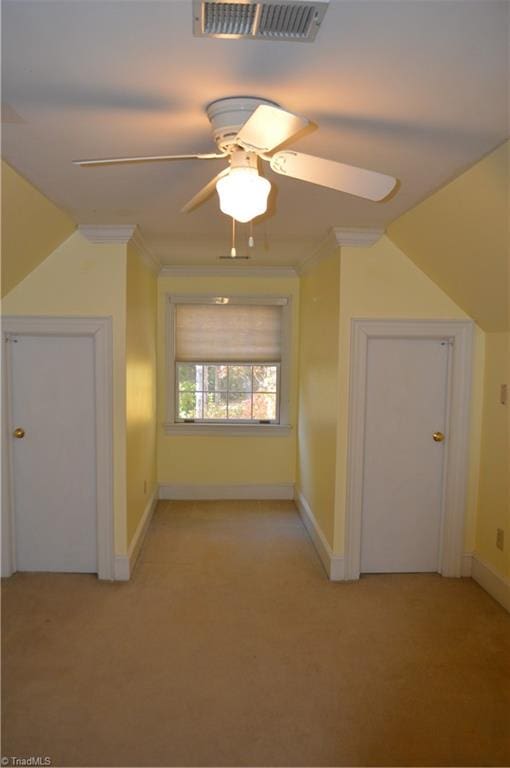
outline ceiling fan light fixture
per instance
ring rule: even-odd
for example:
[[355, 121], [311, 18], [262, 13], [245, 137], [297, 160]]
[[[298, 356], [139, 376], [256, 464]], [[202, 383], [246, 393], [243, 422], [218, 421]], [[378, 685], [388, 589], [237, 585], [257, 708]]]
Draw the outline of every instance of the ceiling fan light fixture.
[[232, 217], [238, 222], [245, 223], [262, 214], [267, 210], [267, 203], [271, 186], [270, 182], [259, 174], [256, 168], [243, 167], [231, 168], [228, 174], [220, 179], [216, 185], [220, 203], [220, 210], [225, 214]]
[[284, 110], [277, 104], [268, 100], [249, 96], [219, 98], [207, 105], [207, 112], [219, 152], [178, 155], [138, 156], [75, 161], [79, 166], [156, 161], [174, 161], [187, 159], [214, 160], [229, 157], [230, 166], [223, 169], [214, 177], [180, 210], [187, 213], [202, 203], [217, 190], [222, 212], [240, 222], [247, 222], [266, 212], [271, 184], [263, 177], [259, 176], [258, 165], [260, 160], [268, 162], [275, 173], [376, 202], [387, 200], [396, 187], [397, 179], [386, 174], [286, 149], [277, 150], [296, 137], [310, 122], [305, 118]]

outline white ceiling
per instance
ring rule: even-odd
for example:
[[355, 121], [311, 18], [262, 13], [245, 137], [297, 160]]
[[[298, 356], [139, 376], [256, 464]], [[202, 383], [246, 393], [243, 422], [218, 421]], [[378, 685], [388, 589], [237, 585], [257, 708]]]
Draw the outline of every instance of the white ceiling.
[[292, 146], [301, 151], [384, 172], [400, 178], [400, 192], [387, 202], [375, 203], [293, 180], [267, 173], [276, 190], [270, 214], [255, 225], [256, 247], [252, 265], [290, 265], [307, 257], [331, 227], [383, 227], [508, 138], [508, 21], [510, 5], [506, 0], [332, 0], [315, 43], [218, 40], [192, 37], [192, 0], [6, 0], [3, 4], [3, 101], [6, 106], [3, 128], [3, 155], [12, 165], [73, 216], [77, 223], [138, 224], [149, 247], [166, 264], [213, 264], [226, 253], [231, 221], [219, 212], [216, 195], [191, 214], [180, 214], [180, 207], [226, 164], [223, 160], [80, 168], [70, 164], [75, 158], [215, 151], [204, 106], [216, 98], [235, 95], [254, 95], [274, 100], [290, 111], [306, 116], [319, 126]]

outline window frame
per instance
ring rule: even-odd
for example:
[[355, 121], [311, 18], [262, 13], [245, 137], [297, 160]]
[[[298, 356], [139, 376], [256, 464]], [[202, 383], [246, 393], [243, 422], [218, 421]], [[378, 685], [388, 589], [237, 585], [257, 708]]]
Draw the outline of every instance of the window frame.
[[[251, 435], [289, 435], [292, 428], [289, 422], [290, 392], [290, 364], [291, 342], [292, 297], [287, 295], [230, 295], [220, 296], [209, 294], [166, 294], [166, 301], [166, 419], [163, 425], [166, 434]], [[281, 356], [279, 363], [268, 363], [278, 365], [278, 380], [279, 390], [277, 394], [279, 422], [264, 423], [244, 420], [201, 420], [192, 422], [179, 420], [177, 404], [178, 390], [176, 371], [178, 362], [175, 356], [175, 306], [180, 303], [193, 304], [224, 304], [227, 297], [229, 304], [278, 305], [282, 307], [282, 323]], [[256, 365], [257, 361], [246, 360], [227, 363], [232, 365], [239, 364]], [[211, 361], [203, 360], [196, 364], [206, 364]]]

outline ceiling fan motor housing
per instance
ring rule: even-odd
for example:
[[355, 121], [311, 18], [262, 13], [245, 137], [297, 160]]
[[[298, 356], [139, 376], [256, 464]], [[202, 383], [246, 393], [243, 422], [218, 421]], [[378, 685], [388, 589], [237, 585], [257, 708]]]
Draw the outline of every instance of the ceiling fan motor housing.
[[236, 137], [240, 130], [259, 105], [267, 105], [280, 108], [280, 105], [270, 100], [253, 97], [232, 97], [215, 100], [205, 108], [213, 130], [213, 136], [219, 151], [230, 153], [236, 146]]
[[258, 159], [256, 153], [237, 148], [235, 148], [232, 152], [230, 159], [230, 166], [232, 170], [241, 168], [258, 170]]

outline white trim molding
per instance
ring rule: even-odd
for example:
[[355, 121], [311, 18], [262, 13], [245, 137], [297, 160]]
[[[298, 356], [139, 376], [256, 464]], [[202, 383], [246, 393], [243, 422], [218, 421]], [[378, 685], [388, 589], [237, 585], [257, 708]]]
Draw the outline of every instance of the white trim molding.
[[6, 342], [10, 336], [84, 336], [93, 338], [94, 362], [96, 436], [97, 551], [98, 577], [102, 579], [114, 579], [113, 492], [113, 409], [112, 380], [113, 376], [112, 321], [110, 317], [65, 317], [7, 316], [2, 319], [2, 406], [4, 427], [2, 468], [3, 482], [2, 526], [3, 530], [2, 575], [9, 576], [16, 571], [16, 558], [14, 534], [13, 468], [11, 452], [10, 382], [11, 374], [10, 345]]
[[114, 581], [129, 581], [131, 574], [129, 555], [115, 555], [114, 562]]
[[463, 578], [468, 578], [472, 576], [472, 568], [473, 552], [464, 552], [462, 559], [462, 565], [461, 574]]
[[159, 494], [157, 484], [152, 493], [141, 517], [136, 530], [131, 541], [126, 555], [117, 555], [115, 558], [115, 580], [120, 581], [126, 581], [130, 579], [132, 575], [140, 553], [158, 501]]
[[331, 228], [310, 255], [303, 259], [298, 265], [297, 270], [299, 275], [305, 275], [309, 272], [323, 260], [335, 256], [337, 253], [338, 245], [333, 228]]
[[297, 272], [295, 268], [291, 266], [261, 266], [257, 267], [240, 265], [236, 266], [230, 263], [223, 265], [163, 265], [160, 270], [159, 275], [163, 277], [203, 277], [212, 276], [259, 277], [272, 278], [281, 277], [286, 278], [293, 277], [297, 277]]
[[345, 580], [344, 560], [343, 556], [334, 554], [321, 529], [312, 511], [308, 502], [302, 493], [296, 489], [295, 501], [302, 521], [323, 565], [327, 575], [331, 581], [341, 581]]
[[131, 240], [132, 241], [146, 266], [156, 275], [160, 274], [161, 264], [159, 260], [153, 253], [147, 244], [139, 228], [140, 227], [135, 227]]
[[155, 275], [159, 275], [161, 267], [160, 261], [152, 252], [145, 240], [138, 226], [133, 224], [125, 225], [92, 225], [82, 224], [78, 226], [78, 231], [90, 242], [94, 244], [117, 244], [126, 245], [130, 242], [133, 242], [142, 260], [146, 265]]
[[499, 574], [485, 561], [475, 552], [472, 558], [472, 571], [471, 575], [474, 580], [498, 602], [510, 613], [510, 580]]
[[77, 229], [86, 239], [95, 244], [127, 244], [133, 236], [137, 226], [133, 224], [125, 225], [110, 225], [80, 224]]
[[384, 234], [384, 230], [379, 228], [352, 228], [332, 227], [311, 254], [300, 262], [297, 267], [297, 271], [299, 275], [305, 275], [320, 262], [337, 254], [340, 247], [345, 246], [369, 247], [375, 244]]
[[184, 422], [167, 422], [163, 423], [163, 431], [168, 435], [202, 435], [207, 436], [260, 437], [286, 437], [291, 435], [293, 426], [284, 424], [238, 424], [218, 423], [210, 424], [197, 422], [192, 424]]
[[163, 500], [294, 500], [294, 487], [293, 483], [274, 484], [270, 485], [265, 484], [239, 485], [188, 485], [165, 483], [161, 483], [159, 489], [159, 498]]
[[334, 227], [333, 232], [337, 246], [346, 247], [344, 246], [359, 247], [370, 247], [376, 243], [384, 234], [384, 229], [380, 228], [354, 228]]
[[361, 530], [366, 396], [366, 380], [368, 340], [374, 338], [440, 339], [450, 341], [452, 353], [449, 367], [447, 431], [448, 439], [445, 444], [445, 460], [443, 480], [443, 504], [440, 567], [439, 571], [443, 576], [458, 577], [463, 576], [463, 545], [468, 459], [469, 411], [472, 371], [472, 343], [473, 325], [472, 321], [413, 319], [360, 319], [351, 320], [351, 349], [349, 402], [346, 513], [346, 579], [358, 579], [360, 574], [361, 546]]

